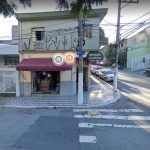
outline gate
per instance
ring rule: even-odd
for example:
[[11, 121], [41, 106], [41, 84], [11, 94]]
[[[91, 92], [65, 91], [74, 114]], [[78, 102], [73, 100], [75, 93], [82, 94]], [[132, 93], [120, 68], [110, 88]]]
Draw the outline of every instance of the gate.
[[16, 79], [15, 75], [17, 75], [15, 73], [17, 72], [14, 71], [0, 71], [0, 93], [16, 93]]

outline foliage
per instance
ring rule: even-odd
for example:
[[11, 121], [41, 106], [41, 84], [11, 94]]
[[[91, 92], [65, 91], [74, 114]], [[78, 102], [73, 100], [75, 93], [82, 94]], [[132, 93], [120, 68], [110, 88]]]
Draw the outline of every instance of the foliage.
[[[17, 7], [15, 3], [11, 1], [12, 2], [8, 2], [7, 0], [0, 0], [0, 14], [1, 14], [5, 17], [10, 17], [14, 15], [15, 14], [15, 10], [17, 10]], [[31, 5], [31, 0], [19, 0], [21, 4], [23, 4], [24, 7], [28, 6], [31, 7], [32, 3]]]
[[106, 49], [104, 53], [105, 56], [108, 64], [113, 64], [114, 60], [115, 48], [115, 44], [111, 44], [111, 42]]
[[100, 26], [99, 31], [100, 36], [98, 37], [102, 38], [105, 38], [105, 32], [104, 31]]
[[73, 0], [69, 5], [68, 1], [70, 0], [56, 0], [57, 5], [57, 9], [58, 7], [61, 11], [63, 8], [64, 10], [71, 9], [71, 14], [72, 12], [73, 17], [77, 17], [80, 13], [84, 15], [85, 17], [88, 16], [89, 13], [92, 9], [92, 5], [94, 4], [98, 5], [102, 5], [103, 2], [107, 2], [107, 0]]
[[[102, 5], [103, 2], [107, 2], [107, 0], [72, 0], [70, 4], [69, 1], [71, 0], [55, 0], [55, 1], [57, 4], [57, 8], [60, 10], [66, 10], [71, 9], [71, 14], [72, 12], [73, 17], [77, 17], [80, 13], [84, 15], [85, 17], [88, 16], [89, 13], [92, 9], [92, 5], [94, 4], [98, 5]], [[14, 15], [15, 14], [15, 10], [17, 10], [17, 5], [13, 2], [8, 2], [8, 0], [0, 0], [0, 14], [1, 14], [5, 17], [10, 17]], [[32, 5], [32, 0], [19, 0], [21, 4], [23, 4], [24, 7], [28, 6], [31, 7]]]
[[125, 68], [126, 64], [126, 50], [122, 50], [124, 51], [119, 51], [118, 58], [118, 62], [119, 64], [124, 66]]

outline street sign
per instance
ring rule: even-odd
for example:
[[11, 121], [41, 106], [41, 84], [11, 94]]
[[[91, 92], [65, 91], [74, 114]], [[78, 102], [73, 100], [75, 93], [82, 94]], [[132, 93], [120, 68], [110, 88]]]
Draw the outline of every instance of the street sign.
[[77, 55], [85, 55], [85, 51], [77, 51]]
[[101, 52], [97, 51], [90, 51], [87, 55], [86, 57], [89, 62], [95, 62], [93, 63], [97, 62], [101, 62], [103, 60], [104, 56]]

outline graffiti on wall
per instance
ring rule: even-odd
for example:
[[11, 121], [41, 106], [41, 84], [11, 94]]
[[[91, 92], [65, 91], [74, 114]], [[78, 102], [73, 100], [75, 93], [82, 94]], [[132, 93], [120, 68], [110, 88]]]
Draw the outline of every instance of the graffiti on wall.
[[56, 49], [57, 50], [76, 50], [76, 47], [78, 43], [78, 37], [74, 35], [70, 34], [70, 35], [59, 37], [50, 36], [45, 37], [45, 39], [41, 41], [32, 41], [32, 38], [30, 38], [27, 40], [23, 41], [24, 46], [24, 50], [52, 50]]

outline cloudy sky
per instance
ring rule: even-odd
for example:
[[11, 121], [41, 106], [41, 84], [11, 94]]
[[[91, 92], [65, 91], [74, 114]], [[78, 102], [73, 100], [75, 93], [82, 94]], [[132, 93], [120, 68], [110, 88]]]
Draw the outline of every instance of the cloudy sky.
[[[108, 8], [108, 12], [103, 21], [102, 21], [100, 26], [105, 30], [106, 37], [110, 38], [109, 39], [109, 42], [111, 42], [115, 41], [116, 37], [116, 26], [117, 22], [118, 0], [108, 0], [108, 2], [98, 6], [93, 6], [93, 8]], [[137, 4], [132, 4], [122, 3], [122, 7], [124, 7], [121, 9], [121, 18], [120, 22], [123, 23], [128, 23], [135, 19], [142, 16], [147, 13], [150, 12], [149, 5], [150, 7], [150, 0], [139, 0], [139, 3]], [[21, 6], [18, 0], [12, 0], [17, 4], [18, 8], [17, 13], [37, 12], [56, 11], [56, 5], [55, 0], [32, 0], [32, 7], [30, 8], [26, 7], [25, 10], [22, 5]], [[4, 18], [1, 14], [0, 19], [0, 29], [1, 27], [0, 34], [0, 39], [10, 39], [11, 37], [11, 26], [13, 25], [17, 25], [18, 23], [15, 17], [8, 18]], [[150, 18], [150, 14], [143, 17], [135, 22], [133, 23], [138, 23], [143, 21], [145, 19]], [[128, 30], [133, 27], [129, 25], [123, 28], [122, 28], [121, 32], [124, 32]], [[128, 5], [125, 8], [124, 5]], [[130, 1], [131, 0], [127, 0], [126, 1]], [[123, 0], [121, 1], [125, 1], [125, 0]], [[135, 0], [134, 0], [132, 1], [137, 1]]]

